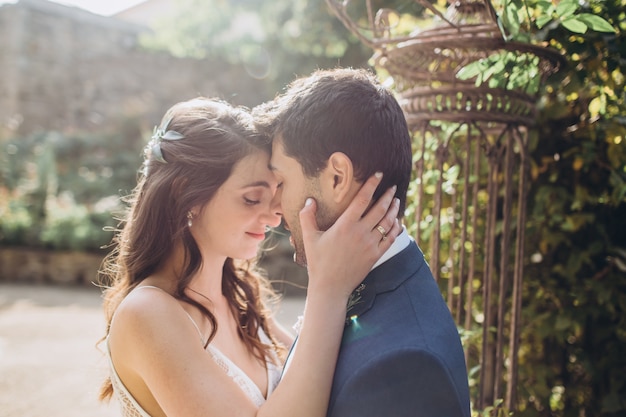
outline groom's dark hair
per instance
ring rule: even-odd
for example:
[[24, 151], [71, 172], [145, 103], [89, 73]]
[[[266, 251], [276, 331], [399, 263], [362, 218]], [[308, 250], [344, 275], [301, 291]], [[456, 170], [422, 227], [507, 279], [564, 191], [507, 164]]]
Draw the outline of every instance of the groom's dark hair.
[[371, 72], [360, 69], [339, 68], [331, 70], [319, 70], [307, 77], [297, 79], [289, 85], [286, 91], [273, 100], [254, 109], [253, 114], [260, 130], [274, 140], [280, 140], [286, 154], [299, 162], [306, 176], [315, 177], [325, 168], [330, 154], [341, 151], [351, 159], [357, 180], [362, 182], [376, 172], [383, 172], [383, 179], [375, 194], [375, 199], [393, 184], [397, 185], [396, 195], [400, 200], [399, 216], [403, 216], [412, 164], [411, 139], [404, 114], [393, 94], [379, 83]]

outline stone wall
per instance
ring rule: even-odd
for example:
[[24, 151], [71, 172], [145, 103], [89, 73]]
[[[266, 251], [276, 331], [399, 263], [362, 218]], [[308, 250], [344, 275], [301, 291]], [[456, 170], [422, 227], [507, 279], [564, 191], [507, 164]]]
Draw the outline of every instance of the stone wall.
[[271, 96], [263, 82], [253, 78], [241, 67], [205, 60], [179, 59], [167, 54], [143, 50], [139, 44], [139, 36], [149, 30], [144, 27], [43, 0], [22, 0], [17, 3], [0, 6], [0, 137], [26, 134], [42, 130], [74, 131], [79, 130], [98, 130], [122, 118], [137, 117], [149, 126], [157, 124], [165, 110], [176, 102], [200, 95], [225, 98], [235, 104], [254, 106]]
[[[83, 285], [94, 285], [98, 280], [98, 273], [104, 255], [74, 251], [49, 251], [39, 249], [0, 247], [0, 282], [26, 284]], [[272, 250], [267, 252], [260, 262], [261, 267], [266, 271], [276, 291], [289, 296], [304, 296], [307, 277], [305, 269], [295, 264], [291, 259], [293, 251], [285, 240], [280, 240]]]
[[90, 285], [98, 279], [98, 272], [102, 259], [102, 255], [82, 252], [68, 251], [50, 251], [25, 248], [12, 248], [0, 247], [0, 282], [19, 283], [82, 285]]

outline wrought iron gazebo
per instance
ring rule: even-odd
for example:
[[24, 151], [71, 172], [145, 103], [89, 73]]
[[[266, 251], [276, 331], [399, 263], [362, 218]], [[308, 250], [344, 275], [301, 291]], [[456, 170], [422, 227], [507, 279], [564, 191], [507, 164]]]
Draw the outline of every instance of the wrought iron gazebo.
[[[428, 241], [431, 270], [443, 287], [447, 279], [447, 302], [459, 325], [469, 332], [478, 329], [482, 331], [480, 348], [475, 351], [480, 381], [474, 400], [475, 409], [483, 409], [501, 399], [509, 410], [517, 409], [516, 389], [522, 296], [521, 292], [525, 258], [524, 233], [529, 167], [528, 134], [535, 121], [537, 92], [538, 85], [563, 64], [561, 56], [546, 48], [524, 43], [506, 41], [493, 8], [488, 0], [455, 0], [443, 13], [426, 0], [415, 0], [437, 24], [405, 35], [394, 34], [393, 21], [400, 15], [389, 9], [373, 10], [371, 0], [365, 0], [366, 16], [351, 16], [350, 0], [326, 0], [329, 6], [348, 29], [374, 51], [373, 60], [376, 68], [388, 71], [414, 137], [415, 171], [412, 193], [416, 198], [413, 232], [418, 243]], [[477, 80], [480, 74], [462, 80], [457, 72], [470, 64], [508, 55], [515, 66], [497, 83]], [[524, 78], [513, 79], [515, 70], [524, 67]], [[474, 308], [478, 299], [482, 299], [482, 312]], [[472, 352], [466, 347], [468, 365]]]

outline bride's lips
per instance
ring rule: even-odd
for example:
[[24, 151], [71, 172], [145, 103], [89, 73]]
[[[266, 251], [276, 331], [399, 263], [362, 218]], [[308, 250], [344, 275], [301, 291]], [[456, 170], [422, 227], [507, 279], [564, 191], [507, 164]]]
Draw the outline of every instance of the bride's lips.
[[262, 240], [265, 239], [265, 233], [259, 233], [247, 232], [247, 234], [253, 238], [258, 240]]

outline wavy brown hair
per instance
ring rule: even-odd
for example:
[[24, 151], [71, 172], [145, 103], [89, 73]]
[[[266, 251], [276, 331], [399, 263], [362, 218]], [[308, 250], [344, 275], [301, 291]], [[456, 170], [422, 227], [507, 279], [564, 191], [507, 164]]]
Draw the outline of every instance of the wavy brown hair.
[[398, 186], [395, 195], [400, 201], [399, 218], [405, 212], [406, 194], [410, 182], [412, 167], [411, 139], [405, 116], [392, 91], [382, 86], [371, 71], [363, 69], [336, 68], [315, 71], [311, 75], [294, 80], [282, 94], [252, 110], [257, 128], [268, 136], [280, 139], [286, 155], [295, 159], [301, 166], [306, 176], [315, 178], [325, 166], [332, 152], [342, 152], [352, 160], [356, 180], [363, 182], [376, 172], [383, 172], [384, 176], [373, 197], [375, 201], [392, 185]]
[[[112, 318], [121, 301], [139, 284], [158, 269], [162, 261], [170, 256], [177, 245], [181, 244], [184, 249], [184, 263], [181, 275], [176, 277], [176, 288], [173, 296], [198, 308], [210, 321], [212, 330], [206, 345], [214, 338], [218, 324], [212, 312], [186, 295], [185, 290], [194, 274], [200, 269], [203, 261], [199, 247], [188, 229], [186, 214], [194, 206], [204, 207], [213, 197], [221, 185], [228, 179], [235, 164], [244, 157], [260, 150], [270, 152], [270, 146], [267, 140], [254, 129], [252, 119], [246, 109], [235, 107], [223, 101], [201, 97], [177, 104], [166, 112], [160, 129], [177, 132], [184, 137], [178, 140], [161, 140], [159, 147], [165, 163], [156, 158], [154, 152], [150, 152], [152, 143], [148, 145], [143, 167], [139, 174], [138, 184], [131, 194], [124, 198], [128, 208], [119, 225], [112, 243], [113, 249], [104, 260], [100, 276], [104, 291], [104, 307], [107, 325], [103, 342], [109, 333]], [[274, 349], [284, 354], [284, 349], [271, 333], [267, 321], [269, 313], [265, 302], [274, 294], [254, 260], [245, 261], [228, 258], [223, 267], [222, 290], [238, 323], [238, 334], [249, 350], [261, 361], [271, 358], [270, 350]], [[109, 399], [114, 391], [108, 377], [101, 388], [100, 400]], [[257, 335], [261, 327], [270, 338], [272, 347], [262, 343]]]

